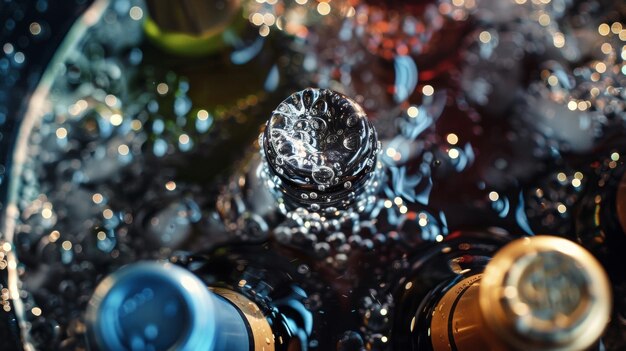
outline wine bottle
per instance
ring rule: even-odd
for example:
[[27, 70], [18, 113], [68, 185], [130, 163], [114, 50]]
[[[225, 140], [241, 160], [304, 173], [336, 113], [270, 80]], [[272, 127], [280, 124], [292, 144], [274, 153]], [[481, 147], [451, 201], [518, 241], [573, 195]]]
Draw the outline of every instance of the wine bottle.
[[169, 350], [173, 349], [188, 350], [251, 350], [250, 343], [254, 336], [249, 337], [249, 330], [255, 331], [245, 317], [249, 310], [243, 311], [225, 298], [210, 291], [199, 279], [189, 272], [177, 266], [152, 262], [143, 262], [126, 266], [112, 274], [98, 285], [88, 307], [86, 320], [88, 324], [90, 350]]
[[279, 256], [267, 246], [241, 245], [220, 248], [211, 252], [176, 258], [176, 264], [147, 262], [131, 264], [110, 275], [100, 283], [90, 301], [86, 315], [89, 343], [94, 349], [191, 350], [328, 350], [332, 342], [331, 331], [333, 323], [325, 320], [334, 317], [337, 310], [328, 309], [333, 300], [325, 284], [320, 284], [315, 275], [305, 264]]
[[[227, 169], [228, 158], [239, 153], [240, 147], [253, 139], [258, 124], [249, 120], [276, 89], [279, 80], [277, 58], [282, 51], [269, 48], [284, 42], [261, 36], [246, 23], [240, 3], [223, 1], [170, 2], [173, 16], [195, 4], [200, 7], [191, 13], [193, 18], [175, 18], [174, 25], [162, 11], [161, 1], [151, 9], [138, 2], [101, 0], [94, 3], [73, 27], [56, 54], [32, 96], [17, 135], [12, 161], [8, 200], [3, 210], [3, 236], [15, 255], [6, 266], [10, 277], [7, 288], [15, 302], [15, 308], [7, 304], [16, 315], [21, 341], [26, 349], [71, 349], [82, 335], [80, 318], [98, 277], [128, 263], [143, 259], [163, 259], [177, 249], [190, 247], [205, 237], [203, 223], [215, 184], [213, 177]], [[172, 47], [169, 38], [177, 38], [182, 33], [204, 52], [191, 52], [185, 47]], [[202, 21], [200, 31], [175, 26]], [[204, 17], [225, 20], [209, 23]], [[215, 10], [221, 3], [223, 12]], [[175, 39], [173, 44], [185, 43]]]
[[584, 188], [577, 203], [574, 207], [574, 224], [577, 240], [592, 252], [601, 260], [612, 278], [621, 281], [626, 281], [626, 275], [618, 268], [621, 261], [620, 250], [626, 247], [626, 168], [624, 164], [624, 154], [617, 149], [613, 149], [607, 153], [602, 153], [583, 173]]
[[419, 255], [409, 268], [410, 272], [397, 288], [396, 311], [391, 338], [393, 349], [412, 350], [468, 350], [472, 349], [491, 350], [584, 350], [596, 345], [608, 322], [611, 310], [611, 288], [605, 272], [591, 254], [578, 245], [566, 239], [552, 236], [538, 236], [521, 238], [502, 246], [507, 241], [493, 237], [482, 237], [465, 233]]
[[[46, 196], [55, 207], [81, 216], [68, 221], [71, 228], [60, 233], [91, 231], [95, 228], [134, 230], [144, 233], [145, 241], [138, 234], [137, 239], [156, 250], [166, 247], [176, 249], [192, 240], [195, 224], [201, 220], [202, 199], [189, 193], [211, 193], [213, 186], [212, 178], [229, 167], [214, 166], [227, 163], [256, 132], [257, 122], [245, 123], [244, 119], [259, 115], [255, 110], [276, 86], [277, 73], [276, 54], [270, 47], [272, 39], [260, 37], [242, 15], [242, 4], [237, 1], [216, 1], [148, 2], [146, 7], [102, 1], [94, 5], [78, 24], [50, 67], [36, 94], [47, 103], [33, 104], [19, 139], [26, 142], [16, 153], [22, 154], [24, 147], [33, 150], [32, 157], [19, 161], [41, 169], [33, 183], [44, 189], [66, 189], [62, 192], [48, 191]], [[24, 173], [18, 164], [15, 189], [23, 189], [26, 181], [20, 178]], [[25, 208], [39, 195], [28, 193], [25, 200], [19, 211], [25, 214]], [[82, 226], [103, 212], [108, 211], [103, 221], [100, 217], [90, 229]], [[68, 216], [54, 213], [50, 222], [64, 222]], [[244, 77], [249, 84], [242, 87], [232, 82]], [[160, 235], [154, 227], [160, 225], [166, 228]], [[155, 205], [163, 202], [170, 204], [165, 209]], [[275, 83], [264, 85], [270, 75]], [[44, 232], [39, 230], [31, 236], [41, 236]]]
[[564, 236], [576, 241], [596, 256], [604, 266], [613, 280], [621, 282], [626, 280], [622, 270], [616, 268], [621, 260], [620, 256], [622, 248], [626, 247], [626, 214], [625, 216], [626, 196], [624, 190], [626, 178], [622, 147], [610, 141], [596, 148], [592, 154], [573, 154], [559, 160], [560, 165], [546, 175], [534, 180], [532, 186], [527, 186], [526, 197], [526, 214], [531, 221], [532, 230], [543, 232], [547, 230], [560, 236]]
[[[219, 1], [205, 1], [187, 0], [178, 2], [147, 1], [144, 25], [145, 39], [134, 48], [142, 53], [142, 61], [135, 72], [129, 78], [129, 85], [136, 88], [138, 95], [128, 97], [147, 104], [139, 118], [148, 133], [144, 148], [149, 149], [166, 164], [173, 164], [177, 169], [177, 178], [211, 184], [221, 170], [227, 170], [233, 158], [239, 157], [241, 146], [253, 138], [263, 110], [277, 103], [282, 94], [274, 94], [288, 83], [280, 77], [288, 65], [289, 59], [282, 55], [289, 40], [274, 40], [278, 32], [262, 37], [245, 16], [243, 3], [237, 0]], [[199, 171], [200, 164], [213, 166]], [[244, 86], [238, 83], [246, 80]], [[213, 167], [217, 163], [222, 167]]]
[[283, 215], [301, 208], [306, 213], [316, 214], [316, 218], [346, 218], [351, 214], [369, 209], [368, 196], [376, 192], [381, 176], [381, 164], [376, 161], [379, 148], [376, 132], [357, 103], [341, 94], [328, 90], [310, 88], [293, 94], [279, 105], [274, 111], [258, 141], [261, 151], [243, 166], [246, 178], [236, 177], [217, 202], [226, 223], [240, 217], [240, 213], [229, 214], [228, 210], [237, 210], [235, 202], [243, 200], [250, 212], [268, 218], [271, 222], [262, 224], [265, 229], [279, 216], [270, 214], [278, 211]]
[[348, 235], [361, 233], [365, 226], [375, 234], [393, 231], [400, 228], [408, 215], [415, 224], [411, 240], [421, 240], [419, 232], [428, 233], [428, 239], [433, 239], [443, 231], [438, 227], [438, 219], [418, 204], [413, 203], [421, 174], [409, 177], [401, 167], [385, 167], [379, 157], [381, 147], [375, 130], [360, 106], [350, 98], [331, 90], [309, 88], [291, 95], [275, 109], [258, 140], [260, 151], [244, 161], [240, 171], [235, 174], [219, 196], [216, 207], [227, 231], [263, 239], [271, 233], [280, 238], [289, 237], [293, 227], [305, 228], [312, 235], [321, 234], [330, 235], [341, 230]]

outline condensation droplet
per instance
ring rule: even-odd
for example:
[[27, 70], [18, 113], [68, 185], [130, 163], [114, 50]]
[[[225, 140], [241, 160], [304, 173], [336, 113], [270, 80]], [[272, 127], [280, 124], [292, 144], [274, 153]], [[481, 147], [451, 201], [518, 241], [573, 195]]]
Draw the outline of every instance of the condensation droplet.
[[357, 123], [358, 119], [355, 115], [350, 115], [346, 120], [346, 126], [350, 128], [354, 127]]
[[325, 166], [321, 166], [320, 168], [314, 169], [312, 173], [312, 177], [315, 182], [319, 184], [331, 184], [334, 178], [335, 174], [333, 170], [329, 167]]
[[343, 141], [343, 146], [347, 149], [353, 151], [359, 148], [360, 144], [359, 137], [357, 134], [350, 134], [345, 137]]

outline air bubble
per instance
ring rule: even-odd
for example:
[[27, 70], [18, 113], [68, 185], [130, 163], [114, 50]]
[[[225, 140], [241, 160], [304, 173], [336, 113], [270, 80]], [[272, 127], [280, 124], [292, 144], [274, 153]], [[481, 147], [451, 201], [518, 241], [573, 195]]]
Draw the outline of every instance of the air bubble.
[[304, 264], [303, 264], [297, 267], [297, 269], [298, 273], [303, 274], [308, 274], [310, 270], [308, 266]]
[[308, 121], [304, 119], [301, 119], [297, 121], [294, 126], [294, 129], [301, 131], [308, 131], [309, 129], [309, 125]]
[[329, 184], [333, 181], [335, 174], [333, 170], [329, 167], [323, 166], [313, 170], [312, 175], [314, 181], [319, 184]]
[[350, 128], [354, 127], [357, 123], [358, 119], [355, 115], [350, 115], [346, 120], [346, 126]]
[[323, 100], [317, 100], [312, 110], [313, 114], [314, 114], [317, 116], [319, 116], [325, 114], [328, 110], [328, 104]]
[[353, 151], [357, 149], [360, 146], [359, 135], [355, 134], [350, 134], [345, 137], [343, 141], [343, 146], [347, 149]]

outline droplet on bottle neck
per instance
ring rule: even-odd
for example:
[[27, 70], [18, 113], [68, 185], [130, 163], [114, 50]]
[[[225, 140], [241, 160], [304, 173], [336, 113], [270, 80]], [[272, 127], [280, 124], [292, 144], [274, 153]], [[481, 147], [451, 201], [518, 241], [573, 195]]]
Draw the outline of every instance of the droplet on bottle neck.
[[301, 207], [314, 212], [331, 210], [345, 210], [353, 206], [375, 178], [378, 149], [378, 141], [376, 132], [361, 107], [352, 99], [331, 90], [309, 88], [292, 95], [282, 102], [274, 111], [266, 126], [262, 141], [262, 147], [268, 178], [276, 177], [279, 181], [274, 181], [274, 193], [283, 200], [289, 210]]

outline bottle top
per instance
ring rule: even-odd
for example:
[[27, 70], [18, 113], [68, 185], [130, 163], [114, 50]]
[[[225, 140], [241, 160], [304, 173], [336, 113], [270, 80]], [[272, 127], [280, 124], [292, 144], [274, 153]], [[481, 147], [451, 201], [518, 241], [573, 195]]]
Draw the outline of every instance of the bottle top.
[[191, 56], [208, 54], [226, 45], [221, 35], [229, 28], [242, 25], [241, 0], [176, 0], [146, 0], [148, 15], [144, 24], [146, 33], [151, 40], [166, 50], [178, 54]]
[[479, 297], [480, 309], [487, 325], [511, 345], [519, 349], [548, 350], [585, 349], [592, 345], [601, 335], [609, 319], [611, 308], [611, 295], [609, 282], [605, 272], [595, 258], [580, 246], [566, 239], [550, 236], [535, 236], [514, 241], [500, 250], [486, 267], [480, 286]]
[[260, 142], [271, 173], [277, 177], [277, 186], [287, 202], [292, 201], [298, 204], [316, 204], [321, 208], [343, 209], [349, 206], [369, 183], [373, 177], [379, 146], [376, 132], [363, 110], [355, 101], [339, 93], [326, 89], [309, 88], [293, 94], [281, 103], [274, 111], [266, 126]]
[[196, 276], [182, 268], [169, 264], [143, 262], [126, 266], [104, 279], [98, 286], [89, 304], [86, 317], [89, 333], [99, 348], [112, 350], [135, 349], [147, 350], [152, 349], [161, 350], [178, 349], [182, 350], [195, 349], [210, 350], [214, 347], [217, 330], [215, 313], [210, 313], [216, 305], [206, 286]]

